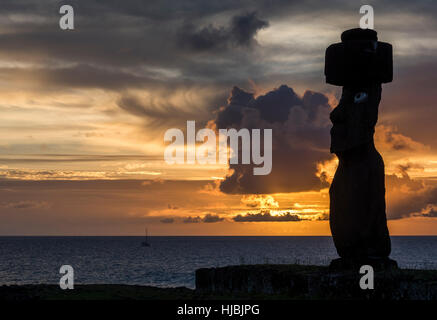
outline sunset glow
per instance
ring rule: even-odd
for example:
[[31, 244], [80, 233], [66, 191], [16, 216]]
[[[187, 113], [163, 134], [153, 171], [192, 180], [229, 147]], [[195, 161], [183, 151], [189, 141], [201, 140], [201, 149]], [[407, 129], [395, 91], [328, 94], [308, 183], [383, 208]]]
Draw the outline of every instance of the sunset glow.
[[[100, 4], [83, 11], [77, 17], [78, 28], [70, 33], [57, 29], [58, 17], [41, 8], [22, 13], [13, 7], [0, 13], [0, 110], [2, 115], [0, 137], [0, 235], [142, 235], [145, 224], [154, 235], [329, 235], [329, 184], [332, 180], [338, 161], [329, 151], [329, 113], [338, 101], [340, 90], [324, 83], [323, 70], [325, 48], [331, 43], [338, 42], [340, 31], [357, 25], [357, 8], [344, 1], [344, 6], [333, 9], [327, 4], [313, 11], [297, 4], [265, 9], [252, 16], [254, 29], [239, 42], [225, 32], [232, 30], [232, 18], [247, 14], [238, 8], [230, 15], [226, 7], [207, 10], [182, 6], [177, 9], [190, 11], [193, 21], [189, 24], [166, 11], [148, 9], [140, 16], [132, 11], [117, 11], [109, 4]], [[382, 40], [394, 44], [395, 80], [384, 87], [375, 139], [376, 146], [384, 158], [386, 171], [387, 213], [391, 235], [437, 235], [437, 142], [435, 138], [437, 65], [435, 59], [437, 48], [435, 16], [425, 7], [409, 7], [400, 13], [389, 6], [378, 7], [376, 26]], [[273, 174], [260, 180], [249, 178], [243, 169], [225, 164], [167, 164], [164, 160], [164, 132], [170, 128], [186, 129], [186, 121], [195, 120], [197, 128], [221, 129], [220, 125], [233, 125], [236, 120], [232, 108], [244, 110], [243, 125], [270, 128], [279, 137], [274, 143]], [[272, 120], [273, 109], [280, 105], [265, 98], [274, 94], [298, 98], [288, 113]], [[202, 32], [223, 31], [218, 43], [200, 42]], [[271, 108], [265, 115], [245, 104], [245, 99]]]

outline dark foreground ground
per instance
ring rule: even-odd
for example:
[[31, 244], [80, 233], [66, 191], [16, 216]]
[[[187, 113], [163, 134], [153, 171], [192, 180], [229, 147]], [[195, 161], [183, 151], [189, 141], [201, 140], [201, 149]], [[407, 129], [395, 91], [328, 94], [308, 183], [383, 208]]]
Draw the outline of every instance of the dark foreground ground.
[[75, 285], [73, 290], [61, 290], [58, 285], [32, 285], [10, 286], [0, 286], [0, 299], [3, 300], [92, 300], [171, 300], [175, 299], [188, 300], [194, 299], [195, 295], [194, 290], [183, 287], [177, 288], [160, 288], [148, 286], [120, 285], [114, 284], [89, 284], [85, 285]]
[[379, 271], [375, 269], [373, 290], [362, 290], [358, 284], [362, 276], [358, 270], [340, 271], [332, 271], [328, 267], [316, 266], [288, 265], [243, 265], [220, 268], [202, 269], [196, 271], [196, 290], [189, 289], [184, 287], [174, 288], [160, 288], [148, 286], [117, 285], [113, 284], [103, 285], [85, 285], [75, 284], [74, 290], [61, 290], [58, 285], [36, 285], [0, 286], [0, 300], [214, 300], [219, 299], [300, 300], [437, 300], [437, 270], [411, 270], [399, 269]]

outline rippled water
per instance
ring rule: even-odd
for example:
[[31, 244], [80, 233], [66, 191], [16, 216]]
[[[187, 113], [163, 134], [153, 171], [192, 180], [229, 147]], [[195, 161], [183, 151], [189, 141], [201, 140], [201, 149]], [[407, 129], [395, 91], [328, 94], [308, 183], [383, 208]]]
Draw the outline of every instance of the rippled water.
[[[59, 271], [60, 265], [72, 265], [75, 272], [75, 283], [116, 283], [163, 286], [181, 286], [194, 287], [194, 272], [197, 268], [244, 264], [273, 263], [292, 263], [326, 265], [336, 254], [331, 237], [150, 237], [151, 247], [141, 247], [142, 237], [0, 237], [0, 284], [58, 283], [60, 276]], [[400, 266], [406, 268], [414, 268], [437, 269], [437, 237], [392, 237], [392, 258], [398, 261]]]

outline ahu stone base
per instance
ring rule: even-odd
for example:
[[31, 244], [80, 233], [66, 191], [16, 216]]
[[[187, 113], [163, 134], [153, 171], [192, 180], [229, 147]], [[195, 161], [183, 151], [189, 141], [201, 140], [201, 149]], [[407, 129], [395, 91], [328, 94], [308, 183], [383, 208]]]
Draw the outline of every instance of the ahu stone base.
[[406, 270], [395, 268], [393, 262], [389, 262], [390, 268], [374, 268], [374, 289], [361, 289], [360, 280], [364, 275], [360, 273], [360, 266], [354, 266], [344, 267], [341, 263], [335, 267], [292, 265], [245, 265], [216, 268], [205, 268], [196, 270], [196, 294], [208, 296], [212, 295], [231, 298], [236, 297], [242, 297], [266, 299], [360, 299], [383, 300], [437, 300], [437, 270]]

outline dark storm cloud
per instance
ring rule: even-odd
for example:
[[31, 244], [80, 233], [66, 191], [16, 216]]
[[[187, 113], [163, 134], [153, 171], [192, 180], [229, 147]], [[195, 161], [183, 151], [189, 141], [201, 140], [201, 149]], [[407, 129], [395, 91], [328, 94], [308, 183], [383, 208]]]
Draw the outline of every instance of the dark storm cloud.
[[183, 223], [198, 223], [202, 221], [200, 220], [202, 220], [200, 216], [194, 217], [188, 216], [190, 217], [186, 217], [183, 221]]
[[414, 216], [435, 217], [434, 212], [436, 206], [437, 208], [437, 187], [435, 183], [432, 183], [423, 179], [414, 179], [410, 178], [405, 168], [401, 168], [401, 176], [394, 175], [386, 175], [387, 201], [387, 213], [388, 219], [399, 219]]
[[230, 26], [222, 27], [216, 27], [212, 25], [209, 25], [198, 30], [196, 30], [196, 26], [190, 24], [185, 26], [180, 33], [180, 39], [179, 41], [182, 47], [188, 47], [194, 50], [203, 51], [219, 49], [227, 49], [231, 47], [248, 46], [252, 45], [255, 42], [254, 37], [259, 30], [268, 26], [268, 22], [258, 18], [256, 12], [254, 12], [243, 15], [234, 16], [231, 20]]
[[[203, 64], [186, 53], [180, 50], [180, 32], [189, 21], [194, 30], [206, 30], [197, 34], [186, 34], [186, 38], [203, 41], [202, 35], [208, 34], [208, 26], [214, 22], [213, 15], [235, 8], [234, 17], [224, 29], [224, 42], [238, 46], [246, 46], [250, 45], [256, 32], [268, 24], [253, 13], [238, 15], [239, 10], [244, 10], [244, 6], [229, 3], [225, 5], [218, 2], [211, 3], [192, 1], [182, 4], [178, 1], [160, 1], [156, 3], [137, 1], [114, 2], [110, 1], [72, 1], [68, 3], [75, 8], [75, 30], [71, 32], [64, 32], [59, 29], [58, 22], [60, 16], [58, 12], [61, 2], [51, 1], [38, 5], [33, 1], [24, 1], [19, 4], [8, 1], [2, 8], [2, 15], [6, 17], [0, 23], [8, 32], [1, 32], [0, 39], [2, 46], [0, 57], [7, 59], [13, 57], [24, 61], [47, 64], [47, 69], [58, 63], [64, 63], [105, 67], [129, 67], [136, 68], [142, 65], [179, 70], [188, 77], [196, 76], [191, 71], [194, 64]], [[11, 16], [16, 14], [27, 15], [26, 22], [18, 21]], [[220, 33], [215, 29], [210, 34], [211, 38]], [[90, 69], [87, 74], [91, 75], [99, 70]], [[123, 75], [124, 70], [116, 69], [112, 71], [118, 71]], [[119, 81], [120, 86], [124, 81], [122, 76]], [[106, 79], [102, 78], [102, 85], [103, 87]], [[251, 7], [247, 6], [245, 12]], [[151, 71], [145, 71], [146, 75]]]
[[[250, 46], [258, 30], [267, 27], [267, 22], [272, 26], [278, 21], [306, 15], [315, 19], [326, 19], [325, 13], [334, 13], [347, 16], [358, 15], [358, 5], [344, 0], [329, 2], [318, 0], [310, 4], [300, 1], [284, 1], [252, 0], [234, 1], [230, 0], [192, 1], [161, 0], [156, 2], [136, 0], [124, 1], [72, 0], [67, 3], [75, 8], [76, 29], [71, 33], [59, 30], [59, 7], [67, 2], [54, 0], [41, 2], [6, 0], [2, 2], [0, 26], [5, 31], [0, 34], [1, 49], [0, 58], [10, 59], [43, 65], [43, 70], [31, 69], [35, 75], [43, 74], [42, 81], [48, 86], [106, 88], [112, 90], [153, 85], [173, 88], [190, 81], [202, 84], [214, 82], [217, 86], [240, 84], [248, 79], [266, 80], [270, 66], [266, 65], [264, 60], [275, 56], [277, 48], [271, 48], [269, 55], [260, 60], [256, 55], [258, 49]], [[433, 17], [436, 12], [437, 3], [430, 1], [418, 1], [413, 3], [406, 1], [372, 1], [378, 18], [382, 20], [385, 13], [399, 12]], [[299, 50], [306, 51], [310, 49], [287, 44], [280, 54], [292, 54]], [[177, 78], [158, 73], [154, 69], [161, 69], [178, 74]], [[203, 49], [201, 59], [192, 49]], [[181, 49], [181, 39], [186, 43], [187, 50]], [[209, 50], [224, 46], [230, 50]], [[319, 78], [321, 74], [320, 70], [312, 70]], [[306, 57], [318, 53], [310, 50]], [[13, 69], [19, 75], [22, 70]], [[323, 54], [324, 48], [320, 47], [319, 51]], [[332, 21], [327, 21], [328, 25], [332, 26]], [[13, 15], [22, 15], [20, 19]], [[145, 65], [150, 68], [142, 70]], [[274, 75], [276, 79], [282, 75]]]
[[425, 212], [422, 212], [420, 215], [424, 217], [433, 218], [437, 218], [437, 212], [436, 207], [432, 207], [425, 209]]
[[405, 136], [396, 135], [396, 133], [388, 130], [384, 132], [384, 142], [391, 146], [392, 149], [397, 151], [402, 150], [414, 150], [410, 143], [409, 143], [408, 139], [405, 138]]
[[[221, 42], [233, 42], [244, 46], [251, 43], [255, 34], [259, 29], [267, 26], [267, 20], [297, 16], [304, 14], [312, 14], [322, 20], [324, 12], [344, 12], [357, 15], [359, 6], [345, 0], [329, 2], [318, 0], [308, 4], [301, 1], [274, 1], [263, 0], [225, 1], [221, 0], [201, 1], [197, 0], [185, 1], [168, 0], [155, 2], [138, 0], [124, 1], [100, 1], [96, 0], [82, 1], [74, 0], [67, 2], [75, 8], [77, 28], [72, 32], [63, 32], [58, 28], [59, 8], [64, 2], [55, 0], [42, 2], [6, 0], [2, 2], [2, 25], [12, 32], [5, 32], [0, 35], [3, 53], [14, 53], [20, 56], [41, 60], [41, 54], [47, 59], [67, 60], [71, 62], [122, 65], [133, 65], [141, 63], [182, 67], [191, 58], [177, 50], [181, 32], [188, 23], [193, 27], [186, 35], [189, 39], [193, 36], [191, 44], [196, 48], [210, 48]], [[436, 11], [437, 5], [431, 1], [417, 1], [413, 3], [406, 1], [373, 1], [377, 14], [400, 12], [433, 16]], [[27, 21], [16, 21], [8, 16], [12, 14], [28, 15]], [[215, 22], [221, 14], [232, 18], [227, 22]], [[216, 24], [222, 25], [228, 23], [223, 27], [208, 27]], [[262, 13], [262, 18], [257, 17], [253, 12]], [[44, 17], [42, 21], [34, 17]]]
[[174, 117], [186, 119], [191, 119], [196, 116], [194, 112], [192, 112], [183, 110], [175, 106], [171, 106], [167, 105], [163, 108], [159, 108], [154, 105], [145, 105], [135, 97], [131, 96], [124, 96], [119, 99], [118, 104], [119, 107], [127, 112], [140, 117], [152, 118], [156, 118], [161, 119], [169, 117], [174, 118]]
[[185, 86], [185, 92], [192, 92], [196, 99], [191, 99], [189, 94], [185, 94], [179, 98], [177, 103], [167, 98], [176, 92], [164, 89], [158, 92], [162, 99], [146, 99], [130, 94], [122, 94], [120, 98], [116, 101], [117, 106], [122, 110], [134, 116], [141, 118], [147, 122], [147, 129], [150, 130], [157, 127], [177, 127], [182, 129], [186, 128], [186, 120], [196, 120], [196, 127], [200, 127], [205, 126], [207, 122], [210, 118], [213, 111], [226, 100], [226, 95], [212, 90], [210, 94], [204, 92], [202, 100], [198, 99], [202, 94], [201, 90], [195, 87], [191, 88]]
[[186, 217], [182, 222], [185, 223], [201, 223], [199, 222], [208, 223], [214, 223], [224, 221], [224, 218], [214, 214], [206, 214], [204, 217], [196, 216], [193, 217], [191, 216]]
[[160, 222], [166, 224], [171, 224], [175, 221], [174, 220], [173, 218], [163, 218], [165, 219], [161, 219]]
[[328, 160], [331, 156], [329, 152], [329, 116], [330, 108], [327, 97], [320, 93], [310, 91], [306, 91], [303, 97], [299, 97], [292, 88], [284, 85], [256, 98], [252, 94], [235, 87], [232, 91], [228, 104], [218, 113], [215, 123], [218, 128], [249, 128], [272, 129], [273, 139], [272, 164], [272, 171], [268, 176], [254, 175], [252, 165], [229, 164], [229, 168], [234, 172], [221, 183], [220, 188], [224, 193], [261, 194], [283, 192], [293, 192], [318, 190], [329, 185], [316, 176], [317, 163]]
[[249, 46], [254, 40], [254, 36], [260, 29], [268, 27], [268, 22], [260, 19], [257, 17], [256, 12], [252, 12], [247, 14], [233, 17], [231, 25], [231, 33], [233, 37], [238, 45]]
[[213, 223], [220, 222], [224, 220], [225, 219], [217, 215], [211, 214], [207, 214], [203, 217], [202, 221], [205, 223]]
[[301, 221], [302, 219], [297, 215], [292, 214], [288, 212], [286, 214], [278, 215], [274, 215], [274, 216], [269, 212], [261, 212], [257, 213], [249, 213], [245, 215], [237, 215], [232, 219], [236, 222], [282, 222], [297, 221]]

